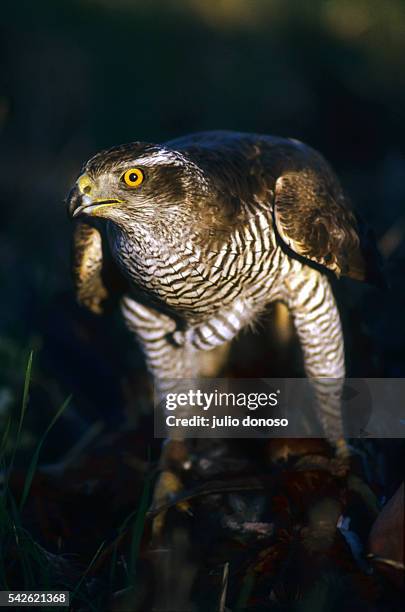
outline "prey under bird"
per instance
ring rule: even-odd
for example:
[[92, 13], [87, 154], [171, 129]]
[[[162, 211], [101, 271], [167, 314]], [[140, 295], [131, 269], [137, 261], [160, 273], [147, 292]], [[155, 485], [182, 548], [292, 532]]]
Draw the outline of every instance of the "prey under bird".
[[[319, 416], [326, 435], [344, 453], [340, 398], [345, 371], [344, 346], [340, 319], [328, 275], [343, 275], [359, 280], [378, 280], [378, 267], [372, 249], [362, 241], [359, 223], [331, 168], [321, 155], [308, 146], [295, 140], [262, 135], [217, 131], [194, 134], [162, 144], [135, 142], [99, 152], [86, 163], [68, 198], [69, 211], [74, 220], [74, 274], [78, 300], [94, 312], [102, 312], [105, 302], [116, 293], [124, 319], [143, 349], [148, 367], [159, 389], [169, 379], [197, 377], [203, 371], [206, 354], [228, 344], [242, 329], [256, 320], [271, 302], [282, 301], [291, 313], [303, 352], [306, 374], [313, 379], [319, 405]], [[110, 280], [119, 278], [124, 281], [114, 285]]]

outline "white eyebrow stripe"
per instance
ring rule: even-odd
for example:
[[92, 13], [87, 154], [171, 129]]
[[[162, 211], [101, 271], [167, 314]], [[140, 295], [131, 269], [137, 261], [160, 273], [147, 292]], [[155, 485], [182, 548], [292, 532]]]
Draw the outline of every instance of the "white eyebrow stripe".
[[180, 154], [167, 150], [161, 150], [146, 156], [138, 158], [135, 161], [136, 164], [142, 166], [169, 165], [182, 165], [187, 162], [184, 157]]
[[203, 191], [208, 191], [208, 183], [202, 169], [195, 163], [178, 151], [174, 151], [167, 149], [161, 149], [151, 153], [135, 159], [131, 162], [131, 166], [147, 167], [165, 166], [184, 167], [189, 174], [191, 173], [199, 177], [200, 187]]

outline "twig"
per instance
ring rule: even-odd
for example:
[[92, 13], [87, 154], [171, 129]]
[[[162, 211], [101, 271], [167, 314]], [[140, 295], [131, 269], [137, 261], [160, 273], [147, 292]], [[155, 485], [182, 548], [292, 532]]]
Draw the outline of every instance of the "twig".
[[223, 570], [222, 583], [222, 587], [220, 600], [219, 605], [218, 612], [225, 612], [225, 607], [227, 595], [228, 586], [229, 572], [229, 562], [225, 562]]

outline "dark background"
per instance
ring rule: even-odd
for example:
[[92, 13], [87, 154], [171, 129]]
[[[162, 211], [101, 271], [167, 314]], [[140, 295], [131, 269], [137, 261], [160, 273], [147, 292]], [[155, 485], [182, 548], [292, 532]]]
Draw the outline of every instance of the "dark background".
[[332, 163], [355, 204], [374, 231], [386, 256], [386, 271], [392, 289], [385, 293], [346, 281], [337, 285], [346, 330], [349, 374], [357, 376], [405, 376], [403, 309], [405, 305], [404, 273], [405, 127], [405, 2], [369, 0], [287, 1], [282, 0], [162, 1], [41, 1], [2, 2], [0, 93], [0, 187], [1, 209], [0, 252], [0, 424], [18, 398], [27, 350], [34, 346], [35, 420], [46, 419], [71, 391], [80, 405], [77, 419], [102, 417], [113, 421], [122, 408], [123, 380], [138, 361], [118, 323], [99, 321], [75, 309], [70, 276], [70, 224], [62, 202], [85, 160], [97, 150], [131, 140], [161, 141], [192, 131], [217, 128], [277, 134], [301, 139], [319, 149]]
[[[134, 140], [160, 142], [192, 131], [226, 129], [273, 134], [297, 138], [320, 150], [331, 162], [359, 212], [374, 231], [385, 260], [385, 273], [391, 289], [384, 291], [344, 279], [334, 284], [345, 331], [348, 374], [360, 377], [405, 377], [405, 212], [405, 0], [149, 0], [22, 0], [1, 3], [0, 87], [0, 436], [11, 413], [16, 419], [20, 410], [23, 380], [29, 349], [35, 352], [29, 404], [16, 465], [24, 471], [40, 436], [68, 394], [73, 398], [41, 450], [41, 461], [67, 465], [104, 432], [100, 448], [78, 467], [42, 486], [41, 475], [36, 478], [26, 519], [35, 536], [50, 549], [79, 553], [88, 564], [99, 544], [137, 506], [144, 473], [139, 468], [153, 442], [151, 434], [150, 397], [141, 357], [116, 313], [99, 319], [76, 306], [70, 275], [70, 224], [63, 201], [84, 162], [99, 149]], [[229, 373], [246, 377], [303, 375], [296, 343], [281, 347], [279, 336], [272, 331], [241, 337]], [[399, 446], [388, 441], [371, 447], [369, 476], [381, 499], [389, 497], [398, 487], [402, 467]], [[67, 484], [56, 503], [55, 482]], [[128, 423], [135, 426], [129, 439], [122, 432]], [[134, 471], [139, 477], [134, 487]]]

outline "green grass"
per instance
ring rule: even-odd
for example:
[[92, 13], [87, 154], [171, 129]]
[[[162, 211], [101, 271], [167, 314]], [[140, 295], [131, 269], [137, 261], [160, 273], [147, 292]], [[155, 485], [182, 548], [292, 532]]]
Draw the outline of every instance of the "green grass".
[[57, 412], [39, 442], [35, 450], [26, 474], [22, 495], [19, 501], [15, 499], [10, 486], [10, 481], [21, 440], [24, 421], [29, 401], [29, 395], [33, 358], [32, 351], [29, 356], [25, 373], [20, 414], [15, 428], [12, 416], [8, 416], [0, 445], [0, 467], [4, 478], [0, 500], [0, 540], [2, 553], [0, 561], [0, 584], [3, 589], [15, 588], [15, 585], [9, 584], [9, 577], [10, 569], [7, 564], [12, 565], [12, 573], [17, 573], [21, 576], [22, 584], [18, 585], [18, 589], [36, 589], [40, 588], [46, 590], [51, 588], [49, 569], [49, 554], [34, 539], [24, 527], [21, 515], [21, 511], [28, 497], [38, 461], [41, 448], [46, 437], [50, 430], [67, 406], [67, 400]]
[[[102, 602], [89, 597], [86, 581], [100, 556], [105, 550], [105, 541], [99, 545], [87, 567], [81, 573], [75, 584], [70, 584], [68, 576], [64, 582], [63, 571], [58, 574], [58, 584], [54, 584], [55, 579], [51, 574], [51, 563], [58, 558], [44, 549], [32, 536], [23, 524], [23, 511], [31, 492], [32, 483], [39, 464], [41, 450], [53, 427], [69, 405], [71, 398], [67, 398], [56, 412], [37, 443], [26, 471], [20, 500], [15, 498], [10, 486], [11, 478], [20, 447], [26, 413], [29, 408], [29, 394], [33, 363], [33, 352], [28, 358], [24, 379], [21, 405], [17, 420], [10, 415], [6, 421], [4, 431], [0, 439], [0, 470], [3, 475], [3, 482], [0, 498], [0, 548], [2, 552], [0, 556], [0, 589], [7, 590], [15, 589], [28, 590], [53, 590], [58, 589], [70, 591], [70, 601], [79, 607], [91, 610], [104, 610]], [[135, 586], [136, 569], [152, 484], [152, 472], [149, 470], [138, 507], [130, 514], [117, 530], [118, 534], [112, 549], [110, 565], [108, 572], [110, 594], [118, 590]], [[131, 532], [127, 575], [119, 577], [117, 570], [117, 557], [118, 545], [123, 534]], [[17, 574], [19, 583], [14, 583]], [[63, 555], [58, 556], [63, 561]]]

